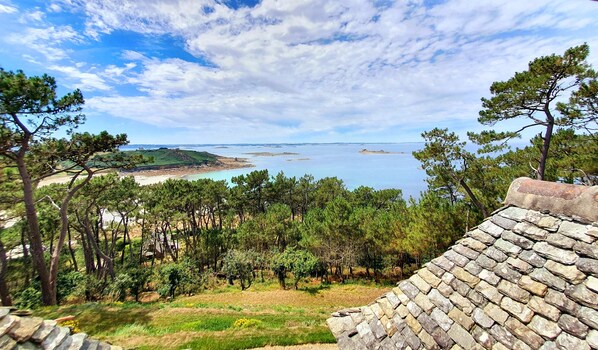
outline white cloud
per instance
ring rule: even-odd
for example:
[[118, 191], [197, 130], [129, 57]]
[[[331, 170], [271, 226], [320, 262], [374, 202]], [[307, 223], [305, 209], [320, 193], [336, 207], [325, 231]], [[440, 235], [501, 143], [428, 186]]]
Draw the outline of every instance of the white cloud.
[[73, 88], [76, 88], [87, 91], [99, 90], [106, 91], [111, 90], [111, 88], [100, 75], [92, 72], [87, 72], [81, 71], [77, 66], [70, 66], [52, 65], [48, 67], [48, 69], [55, 72], [63, 73], [67, 78], [69, 82], [68, 85]]
[[[252, 138], [256, 141], [299, 139], [310, 133], [343, 137], [363, 137], [394, 128], [427, 125], [434, 126], [451, 120], [475, 126], [481, 96], [488, 96], [488, 88], [493, 81], [508, 79], [516, 71], [525, 69], [527, 62], [541, 55], [563, 52], [567, 48], [587, 41], [594, 50], [598, 50], [598, 4], [565, 0], [515, 2], [511, 0], [484, 1], [450, 0], [429, 8], [420, 0], [392, 2], [382, 7], [360, 0], [335, 1], [331, 0], [280, 1], [264, 0], [253, 8], [230, 9], [217, 0], [128, 1], [122, 0], [68, 0], [51, 4], [50, 11], [68, 10], [85, 15], [85, 34], [101, 43], [103, 38], [116, 30], [137, 32], [148, 36], [167, 35], [180, 41], [198, 60], [185, 60], [179, 57], [159, 58], [137, 48], [120, 52], [121, 64], [111, 63], [103, 67], [93, 64], [88, 68], [54, 64], [52, 69], [67, 75], [74, 86], [108, 92], [87, 99], [91, 112], [105, 113], [159, 126], [167, 125], [189, 128], [203, 135], [216, 135], [218, 130], [227, 130], [227, 141]], [[25, 32], [24, 42], [53, 62], [69, 57], [62, 43], [80, 40], [80, 35], [69, 27], [51, 27], [44, 34], [32, 29]], [[137, 96], [119, 96], [112, 87], [113, 83], [137, 89]], [[595, 53], [589, 61], [597, 65]], [[206, 66], [202, 59], [214, 64]], [[344, 136], [339, 128], [347, 130]]]
[[18, 8], [17, 8], [14, 6], [0, 3], [0, 14], [4, 13], [9, 14], [18, 12]]

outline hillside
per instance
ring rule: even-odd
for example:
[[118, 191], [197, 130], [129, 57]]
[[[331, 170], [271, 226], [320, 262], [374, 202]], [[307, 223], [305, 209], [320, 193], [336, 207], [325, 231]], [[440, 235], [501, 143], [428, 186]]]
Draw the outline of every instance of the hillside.
[[139, 154], [151, 160], [150, 162], [137, 166], [134, 170], [139, 170], [160, 169], [181, 167], [190, 166], [214, 165], [219, 163], [218, 156], [207, 152], [202, 152], [186, 150], [163, 148], [151, 150], [143, 150], [127, 151], [127, 153]]

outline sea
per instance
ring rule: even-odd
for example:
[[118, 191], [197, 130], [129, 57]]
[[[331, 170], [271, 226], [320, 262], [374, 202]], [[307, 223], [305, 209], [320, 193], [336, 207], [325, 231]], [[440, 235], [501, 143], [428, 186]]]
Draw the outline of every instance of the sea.
[[[203, 144], [191, 145], [127, 145], [121, 150], [154, 149], [162, 147], [209, 152], [220, 156], [245, 158], [255, 167], [211, 172], [185, 176], [189, 180], [207, 178], [217, 180], [226, 180], [230, 185], [232, 177], [248, 173], [255, 170], [267, 169], [271, 177], [282, 171], [287, 177], [300, 177], [309, 173], [316, 180], [326, 177], [336, 177], [342, 180], [349, 191], [361, 186], [367, 186], [376, 189], [401, 189], [405, 199], [411, 197], [418, 198], [420, 193], [426, 189], [426, 174], [421, 168], [421, 164], [412, 156], [412, 152], [423, 148], [424, 143], [310, 143], [306, 144], [235, 144], [207, 145]], [[365, 149], [369, 151], [383, 151], [378, 153], [370, 154], [359, 152]]]

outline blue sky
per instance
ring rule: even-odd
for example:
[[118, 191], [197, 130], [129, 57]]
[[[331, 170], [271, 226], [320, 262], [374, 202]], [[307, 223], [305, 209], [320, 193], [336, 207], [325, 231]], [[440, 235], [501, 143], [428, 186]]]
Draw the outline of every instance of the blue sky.
[[420, 133], [437, 126], [447, 127], [463, 135], [468, 130], [482, 130], [477, 120], [481, 97], [488, 96], [491, 82], [507, 79], [537, 56], [564, 52], [566, 48], [588, 42], [592, 51], [589, 62], [598, 68], [598, 2], [586, 0], [445, 0], [350, 0], [338, 1], [316, 0], [144, 0], [87, 0], [28, 1], [0, 0], [0, 66], [9, 70], [23, 69], [28, 75], [49, 74], [56, 77], [62, 93], [79, 87], [85, 96], [87, 121], [82, 130], [96, 132], [127, 133], [132, 143], [192, 144], [201, 143], [343, 142], [389, 142], [420, 141]]

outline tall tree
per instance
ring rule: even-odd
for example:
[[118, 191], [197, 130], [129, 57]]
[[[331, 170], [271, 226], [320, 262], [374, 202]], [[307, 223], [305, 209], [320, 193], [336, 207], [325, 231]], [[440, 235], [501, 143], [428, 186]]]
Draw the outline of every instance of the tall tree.
[[[56, 305], [56, 281], [58, 270], [59, 256], [64, 243], [68, 227], [68, 205], [74, 194], [86, 184], [98, 169], [126, 163], [126, 158], [112, 156], [118, 147], [127, 143], [126, 135], [111, 136], [106, 132], [96, 135], [85, 133], [78, 134], [73, 132], [85, 119], [81, 112], [84, 101], [81, 91], [76, 90], [61, 97], [57, 96], [55, 79], [47, 75], [28, 77], [21, 71], [13, 72], [0, 68], [0, 156], [4, 157], [17, 168], [20, 177], [34, 268], [39, 276], [42, 293], [42, 302], [46, 305]], [[40, 179], [60, 173], [69, 173], [73, 180], [67, 184], [66, 193], [60, 203], [55, 206], [60, 210], [61, 223], [60, 234], [51, 254], [50, 267], [46, 264], [34, 192]], [[53, 134], [64, 128], [69, 137], [64, 139], [53, 139]], [[81, 182], [75, 181], [80, 177], [85, 179]], [[109, 153], [98, 156], [105, 151]]]
[[468, 179], [477, 174], [477, 168], [475, 167], [477, 160], [475, 155], [465, 149], [466, 143], [459, 140], [459, 138], [456, 134], [445, 129], [434, 128], [433, 130], [422, 133], [422, 136], [426, 142], [424, 149], [413, 152], [414, 157], [420, 161], [428, 176], [428, 181], [430, 188], [437, 190], [444, 195], [447, 195], [453, 204], [457, 201], [459, 189], [463, 189], [471, 201], [478, 209], [484, 217], [488, 217], [488, 210], [468, 183]]
[[493, 126], [497, 123], [515, 119], [525, 119], [524, 124], [514, 131], [498, 132], [492, 130], [470, 135], [476, 142], [483, 144], [489, 144], [494, 141], [506, 141], [512, 138], [521, 136], [521, 132], [529, 128], [536, 127], [545, 128], [540, 135], [543, 141], [538, 164], [536, 168], [537, 178], [543, 180], [552, 136], [558, 117], [556, 104], [563, 94], [571, 92], [575, 93], [584, 81], [596, 79], [596, 73], [586, 61], [589, 53], [589, 46], [585, 44], [568, 49], [563, 55], [554, 55], [540, 57], [530, 62], [526, 71], [516, 73], [513, 77], [506, 81], [494, 82], [489, 89], [493, 96], [488, 99], [482, 98], [483, 110], [480, 111], [478, 121], [484, 125]]

